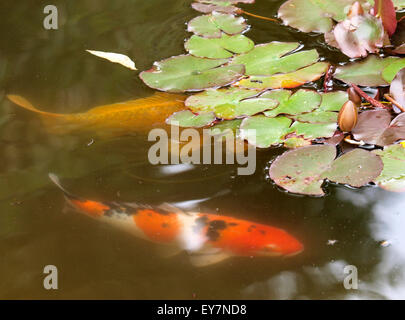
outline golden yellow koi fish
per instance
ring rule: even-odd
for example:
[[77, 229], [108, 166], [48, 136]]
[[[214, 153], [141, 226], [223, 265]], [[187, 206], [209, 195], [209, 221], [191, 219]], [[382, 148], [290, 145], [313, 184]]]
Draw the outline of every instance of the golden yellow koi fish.
[[165, 123], [165, 119], [175, 112], [184, 109], [184, 101], [187, 96], [157, 92], [153, 95], [149, 97], [117, 103], [95, 107], [83, 113], [67, 114], [59, 114], [47, 112], [39, 110], [23, 97], [16, 95], [7, 95], [8, 99], [21, 107], [39, 114], [48, 129], [55, 133], [66, 133], [78, 130], [85, 131], [89, 130], [101, 133], [112, 132], [116, 134], [128, 133], [132, 131], [143, 131]]

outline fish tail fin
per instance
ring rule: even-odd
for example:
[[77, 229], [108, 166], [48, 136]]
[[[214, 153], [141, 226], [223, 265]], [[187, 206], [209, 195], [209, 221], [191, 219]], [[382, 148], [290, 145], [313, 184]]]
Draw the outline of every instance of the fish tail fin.
[[49, 116], [60, 116], [57, 114], [51, 113], [39, 110], [32, 105], [28, 100], [21, 96], [17, 95], [13, 95], [9, 94], [11, 95], [7, 95], [7, 97], [10, 101], [23, 108], [42, 115]]
[[64, 194], [67, 201], [73, 208], [91, 217], [95, 218], [102, 217], [106, 211], [110, 210], [111, 208], [110, 206], [104, 203], [96, 201], [84, 199], [73, 194], [64, 188], [61, 183], [59, 178], [53, 173], [49, 173], [49, 177], [52, 182], [60, 189], [61, 189]]

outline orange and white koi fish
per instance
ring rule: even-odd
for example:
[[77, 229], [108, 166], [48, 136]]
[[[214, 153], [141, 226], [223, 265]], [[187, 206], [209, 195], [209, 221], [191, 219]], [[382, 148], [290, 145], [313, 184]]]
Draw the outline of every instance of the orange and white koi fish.
[[132, 203], [105, 203], [76, 197], [64, 189], [55, 175], [49, 174], [51, 180], [63, 191], [68, 202], [74, 209], [88, 216], [115, 226], [141, 238], [157, 243], [176, 246], [178, 252], [185, 250], [189, 253], [191, 262], [196, 266], [205, 266], [217, 263], [233, 256], [290, 256], [295, 255], [303, 251], [303, 246], [299, 241], [282, 229], [231, 217], [208, 213], [186, 212], [169, 204], [154, 207]]
[[8, 99], [19, 106], [36, 113], [40, 115], [47, 128], [54, 133], [59, 133], [61, 134], [73, 131], [86, 130], [94, 131], [103, 134], [106, 130], [117, 134], [137, 131], [148, 130], [157, 125], [164, 125], [166, 119], [172, 114], [185, 108], [184, 103], [186, 96], [175, 94], [171, 94], [158, 92], [149, 97], [101, 106], [96, 107], [91, 109], [86, 112], [73, 114], [59, 114], [42, 111], [35, 108], [31, 103], [21, 96], [15, 95], [7, 95]]

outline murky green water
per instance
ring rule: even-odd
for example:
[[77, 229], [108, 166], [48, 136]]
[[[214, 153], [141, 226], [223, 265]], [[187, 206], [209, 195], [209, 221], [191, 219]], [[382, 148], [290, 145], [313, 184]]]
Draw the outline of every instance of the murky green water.
[[[190, 0], [53, 1], [60, 11], [60, 30], [45, 31], [42, 25], [44, 1], [5, 1], [0, 3], [0, 31], [1, 35], [0, 72], [0, 298], [40, 298], [209, 299], [232, 298], [240, 299], [299, 298], [405, 298], [404, 196], [373, 188], [354, 190], [330, 185], [328, 197], [318, 198], [292, 196], [279, 190], [266, 179], [268, 162], [284, 150], [259, 150], [256, 174], [249, 176], [236, 176], [236, 166], [215, 165], [185, 166], [151, 166], [147, 160], [147, 144], [143, 135], [106, 139], [90, 136], [48, 134], [34, 114], [20, 109], [6, 100], [5, 94], [13, 93], [22, 95], [44, 110], [63, 113], [84, 111], [94, 106], [150, 95], [153, 91], [145, 87], [134, 72], [89, 55], [83, 50], [92, 49], [125, 53], [134, 59], [139, 70], [148, 69], [154, 61], [182, 53], [183, 42], [189, 35], [185, 30], [185, 22], [199, 14], [190, 8]], [[49, 171], [58, 174], [70, 189], [86, 198], [110, 201], [142, 202], [152, 205], [167, 202], [193, 210], [218, 213], [284, 228], [306, 245], [303, 254], [290, 258], [234, 258], [206, 268], [192, 267], [185, 253], [169, 258], [163, 257], [158, 246], [130, 236], [77, 213], [63, 211], [65, 201], [61, 193], [48, 179]], [[347, 61], [342, 55], [322, 45], [322, 37], [307, 35], [267, 22], [249, 18], [251, 29], [248, 34], [256, 43], [275, 41], [301, 41], [309, 48], [316, 47], [322, 56], [333, 62]], [[48, 291], [43, 288], [43, 267], [51, 264], [57, 266], [59, 273], [59, 289]], [[255, 5], [244, 6], [249, 11], [267, 16], [274, 15], [282, 1], [257, 0]], [[343, 285], [344, 269], [348, 265], [356, 265], [360, 282], [358, 290], [346, 290]], [[390, 246], [381, 246], [379, 241], [389, 240]], [[328, 240], [338, 240], [334, 245], [328, 245]]]

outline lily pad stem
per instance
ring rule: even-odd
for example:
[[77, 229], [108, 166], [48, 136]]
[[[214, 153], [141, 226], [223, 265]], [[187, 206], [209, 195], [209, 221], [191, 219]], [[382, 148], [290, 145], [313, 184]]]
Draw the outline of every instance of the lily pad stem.
[[279, 23], [280, 21], [276, 19], [262, 16], [250, 13], [245, 11], [241, 9], [238, 9], [237, 12], [239, 14], [244, 14], [260, 19], [271, 21]]
[[372, 105], [375, 107], [383, 108], [385, 109], [389, 109], [391, 108], [384, 105], [384, 104], [376, 100], [369, 96], [356, 85], [352, 83], [351, 86], [358, 94]]
[[404, 106], [403, 108], [395, 99], [394, 99], [388, 94], [384, 94], [384, 98], [385, 98], [401, 110], [401, 112], [405, 112]]

